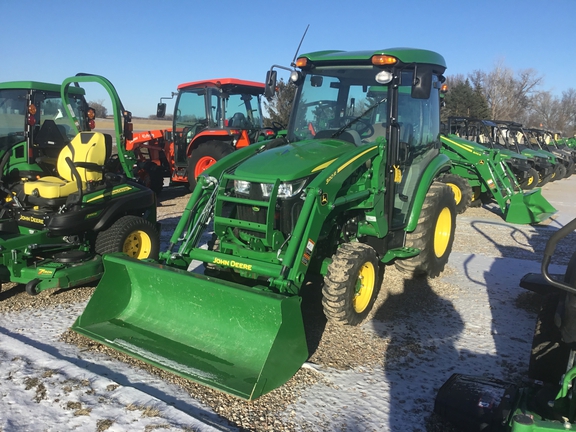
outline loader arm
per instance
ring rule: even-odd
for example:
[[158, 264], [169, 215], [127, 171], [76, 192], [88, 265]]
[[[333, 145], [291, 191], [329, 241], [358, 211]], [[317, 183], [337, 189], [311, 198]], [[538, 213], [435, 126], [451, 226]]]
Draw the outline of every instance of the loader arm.
[[540, 189], [534, 189], [528, 192], [523, 192], [510, 169], [505, 162], [499, 151], [482, 147], [477, 144], [452, 136], [441, 135], [441, 140], [443, 144], [442, 151], [450, 157], [453, 165], [452, 172], [468, 180], [471, 187], [480, 187], [482, 192], [489, 192], [498, 204], [507, 222], [523, 224], [542, 222], [557, 211], [542, 195]]

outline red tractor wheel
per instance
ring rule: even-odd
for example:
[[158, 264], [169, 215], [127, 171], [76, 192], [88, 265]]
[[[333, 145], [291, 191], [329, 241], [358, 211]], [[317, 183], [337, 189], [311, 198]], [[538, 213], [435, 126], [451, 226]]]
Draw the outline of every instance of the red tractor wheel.
[[214, 164], [225, 156], [233, 152], [233, 147], [227, 143], [219, 141], [210, 141], [200, 145], [192, 151], [191, 155], [188, 159], [188, 180], [191, 192], [197, 184], [196, 178], [206, 169]]

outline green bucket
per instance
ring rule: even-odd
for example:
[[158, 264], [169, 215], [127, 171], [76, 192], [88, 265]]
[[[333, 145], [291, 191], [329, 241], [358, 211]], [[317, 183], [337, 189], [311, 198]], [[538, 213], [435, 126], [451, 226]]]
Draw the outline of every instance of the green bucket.
[[104, 274], [85, 310], [71, 328], [77, 332], [133, 357], [188, 379], [247, 400], [254, 399], [282, 385], [292, 377], [306, 360], [308, 353], [300, 305], [300, 296], [289, 297], [153, 263], [136, 260], [121, 254], [111, 254], [103, 256]]
[[505, 219], [507, 222], [521, 224], [533, 224], [543, 222], [558, 211], [541, 195], [541, 189], [537, 188], [523, 193], [518, 193], [512, 196], [506, 210]]

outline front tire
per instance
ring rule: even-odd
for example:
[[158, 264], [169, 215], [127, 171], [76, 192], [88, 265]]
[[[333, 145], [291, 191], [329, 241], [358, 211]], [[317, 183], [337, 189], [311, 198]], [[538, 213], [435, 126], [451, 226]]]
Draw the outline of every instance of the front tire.
[[406, 233], [406, 246], [419, 249], [420, 253], [415, 257], [398, 260], [394, 263], [399, 270], [411, 276], [426, 275], [433, 278], [438, 276], [444, 269], [449, 257], [454, 239], [456, 220], [456, 206], [453, 193], [449, 186], [434, 182], [430, 187], [423, 204], [416, 229], [412, 232]]
[[534, 188], [537, 185], [539, 177], [538, 171], [533, 168], [527, 169], [527, 173], [526, 177], [520, 184], [521, 189], [525, 190], [529, 190]]
[[197, 177], [206, 169], [214, 164], [221, 159], [234, 151], [233, 147], [227, 143], [219, 141], [210, 141], [201, 144], [193, 150], [191, 155], [188, 159], [188, 179], [190, 191], [193, 191], [197, 183]]
[[470, 205], [472, 201], [473, 192], [471, 187], [468, 181], [464, 178], [454, 174], [444, 174], [438, 179], [443, 183], [449, 186], [452, 190], [454, 194], [454, 199], [456, 203], [456, 210], [457, 214], [463, 213]]
[[95, 247], [96, 252], [101, 255], [107, 253], [122, 252], [131, 257], [138, 259], [157, 259], [159, 254], [160, 242], [160, 236], [154, 225], [149, 221], [138, 216], [128, 215], [120, 218], [108, 229], [98, 233], [96, 240]]
[[322, 302], [324, 313], [328, 320], [345, 325], [356, 325], [365, 319], [372, 307], [379, 291], [381, 280], [380, 264], [376, 253], [372, 247], [362, 243], [353, 242], [343, 244], [332, 257], [332, 261], [328, 268], [328, 272], [324, 279], [324, 285], [322, 290], [323, 296]]

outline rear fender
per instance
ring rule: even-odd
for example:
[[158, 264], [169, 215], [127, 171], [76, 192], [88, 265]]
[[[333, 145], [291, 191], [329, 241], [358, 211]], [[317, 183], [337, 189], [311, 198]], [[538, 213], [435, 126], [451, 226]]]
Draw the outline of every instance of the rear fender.
[[406, 231], [411, 232], [416, 228], [422, 207], [430, 186], [432, 183], [441, 173], [449, 171], [451, 165], [449, 157], [444, 154], [438, 154], [430, 163], [425, 170], [420, 181], [420, 185], [416, 193], [406, 229]]

